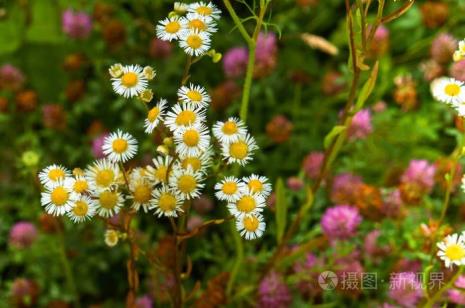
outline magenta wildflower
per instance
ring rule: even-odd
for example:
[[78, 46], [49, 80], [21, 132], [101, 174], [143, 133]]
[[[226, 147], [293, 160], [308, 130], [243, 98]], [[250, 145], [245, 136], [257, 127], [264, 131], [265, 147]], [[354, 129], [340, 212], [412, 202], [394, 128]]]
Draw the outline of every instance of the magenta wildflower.
[[200, 216], [196, 215], [191, 215], [188, 220], [187, 223], [187, 230], [190, 231], [194, 230], [195, 228], [200, 227], [203, 223], [204, 220]]
[[266, 33], [259, 33], [256, 46], [256, 51], [255, 53], [256, 57], [255, 76], [260, 77], [268, 75], [272, 71], [276, 65], [277, 47], [277, 39], [276, 34], [272, 32]]
[[34, 224], [24, 221], [20, 221], [22, 222], [18, 222], [10, 229], [9, 240], [9, 244], [17, 248], [28, 248], [33, 244], [37, 237], [38, 233], [37, 229]]
[[259, 296], [259, 300], [258, 307], [269, 308], [271, 307], [276, 308], [288, 308], [292, 301], [291, 293], [287, 285], [284, 281], [282, 276], [275, 272], [270, 272], [260, 283], [258, 289]]
[[341, 239], [346, 239], [355, 235], [357, 227], [361, 223], [362, 219], [357, 208], [347, 205], [337, 205], [326, 210], [321, 219], [321, 225], [324, 233], [330, 240]]
[[330, 197], [332, 202], [337, 203], [345, 203], [354, 200], [354, 193], [358, 185], [363, 184], [362, 178], [358, 176], [351, 173], [342, 173], [334, 177], [332, 184], [331, 193]]
[[383, 255], [388, 252], [389, 252], [389, 247], [385, 246], [381, 247], [377, 242], [379, 237], [381, 233], [380, 230], [376, 229], [367, 234], [365, 237], [364, 244], [364, 250], [367, 255], [371, 257], [376, 257], [382, 255]]
[[4, 65], [0, 67], [0, 89], [4, 89], [14, 91], [21, 89], [24, 83], [25, 79], [24, 75], [21, 70], [10, 64], [4, 64]]
[[461, 81], [465, 81], [465, 60], [460, 60], [462, 61], [454, 62], [452, 65], [450, 69], [450, 76], [454, 78]]
[[321, 272], [323, 265], [322, 260], [317, 258], [314, 254], [308, 253], [303, 261], [297, 262], [294, 264], [293, 269], [294, 273], [298, 275], [299, 279], [297, 283], [297, 288], [302, 295], [311, 297], [321, 293], [322, 289], [318, 284], [318, 277]]
[[243, 47], [236, 47], [228, 50], [225, 54], [223, 58], [223, 68], [225, 73], [227, 77], [236, 78], [234, 77], [239, 77], [244, 75], [246, 70], [248, 59], [248, 52], [247, 48]]
[[287, 184], [288, 188], [294, 191], [298, 191], [302, 189], [304, 186], [304, 182], [298, 177], [294, 176], [287, 178]]
[[359, 139], [363, 139], [367, 137], [373, 130], [371, 122], [371, 112], [367, 109], [362, 109], [354, 115], [350, 126], [348, 130], [348, 135], [351, 140]]
[[396, 189], [389, 193], [388, 193], [384, 200], [381, 210], [386, 217], [397, 218], [403, 216], [403, 206], [404, 204], [402, 199], [400, 189]]
[[425, 160], [411, 160], [408, 167], [401, 177], [401, 184], [415, 184], [422, 192], [429, 193], [432, 189], [434, 185], [434, 178], [436, 170], [434, 165]]
[[453, 53], [457, 48], [457, 42], [455, 38], [451, 35], [447, 33], [441, 33], [434, 39], [432, 43], [430, 53], [431, 51], [431, 56], [437, 63], [441, 64], [445, 64], [452, 60]]
[[405, 307], [415, 307], [421, 298], [423, 293], [422, 289], [422, 285], [417, 276], [414, 272], [401, 272], [399, 273], [391, 273], [389, 288], [389, 297], [399, 304]]
[[320, 173], [321, 169], [324, 159], [324, 153], [320, 151], [314, 151], [312, 152], [311, 152], [304, 158], [303, 163], [303, 169], [307, 177], [311, 179], [317, 179]]
[[105, 155], [102, 148], [105, 138], [108, 136], [108, 133], [103, 133], [95, 138], [92, 142], [92, 152], [94, 157], [98, 159], [101, 158], [105, 157]]
[[90, 15], [82, 11], [73, 11], [72, 9], [68, 9], [63, 12], [62, 19], [62, 26], [63, 32], [72, 38], [77, 39], [83, 39], [89, 36], [92, 29], [92, 21]]
[[459, 289], [449, 289], [447, 293], [447, 298], [448, 296], [449, 301], [455, 304], [465, 306], [465, 290], [464, 292], [465, 286], [465, 275], [460, 275], [454, 284], [454, 288], [455, 287]]
[[137, 298], [135, 305], [135, 308], [152, 308], [153, 306], [153, 302], [150, 296], [147, 294]]

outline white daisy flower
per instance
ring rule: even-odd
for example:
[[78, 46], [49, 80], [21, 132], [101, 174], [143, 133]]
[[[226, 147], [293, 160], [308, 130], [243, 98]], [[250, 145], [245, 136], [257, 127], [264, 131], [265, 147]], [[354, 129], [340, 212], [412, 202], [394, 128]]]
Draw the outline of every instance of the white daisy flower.
[[156, 189], [152, 192], [151, 209], [155, 209], [155, 215], [168, 217], [177, 217], [177, 213], [183, 211], [181, 207], [182, 207], [183, 202], [182, 198], [178, 195], [176, 191], [172, 189], [165, 185], [163, 185], [160, 189]]
[[465, 101], [465, 90], [464, 83], [453, 78], [442, 77], [435, 80], [431, 83], [431, 89], [433, 97], [437, 100], [444, 103], [450, 104], [455, 106], [463, 104]]
[[221, 143], [226, 143], [228, 144], [232, 142], [236, 141], [241, 137], [245, 136], [247, 134], [247, 130], [243, 122], [239, 119], [234, 117], [230, 117], [227, 121], [223, 122], [219, 121], [213, 126], [213, 134], [217, 140]]
[[179, 160], [180, 161], [179, 166], [184, 169], [193, 168], [191, 169], [195, 172], [199, 172], [203, 174], [205, 174], [208, 168], [211, 166], [212, 162], [212, 151], [211, 147], [208, 149], [200, 155], [194, 156], [190, 156], [180, 157]]
[[72, 205], [70, 210], [67, 214], [72, 221], [76, 223], [80, 223], [88, 220], [95, 215], [96, 207], [96, 202], [89, 197], [84, 195], [80, 195], [77, 199], [73, 200]]
[[267, 177], [253, 174], [248, 177], [246, 177], [242, 178], [242, 181], [247, 185], [249, 190], [252, 192], [261, 194], [265, 199], [269, 196], [272, 190], [272, 187]]
[[135, 168], [131, 173], [129, 183], [129, 188], [131, 195], [127, 198], [132, 200], [132, 206], [137, 212], [141, 206], [146, 214], [150, 206], [151, 195], [152, 191], [152, 185], [142, 170], [146, 170], [141, 168]]
[[211, 102], [211, 98], [205, 89], [205, 88], [199, 85], [195, 85], [191, 83], [187, 88], [187, 86], [183, 86], [179, 89], [177, 94], [179, 100], [185, 103], [190, 103], [195, 106], [204, 107], [204, 108], [209, 106], [207, 105]]
[[257, 213], [254, 214], [246, 215], [243, 217], [236, 220], [236, 227], [242, 237], [243, 237], [247, 240], [252, 240], [258, 238], [262, 236], [264, 232], [266, 227], [266, 223], [265, 223], [262, 215]]
[[118, 166], [107, 159], [99, 159], [91, 166], [85, 171], [85, 177], [87, 180], [91, 190], [95, 191], [99, 191], [113, 188], [115, 186], [119, 183], [120, 179], [120, 171]]
[[42, 185], [46, 186], [53, 186], [53, 185], [63, 181], [68, 177], [71, 175], [70, 171], [61, 165], [54, 164], [45, 168], [40, 172], [38, 176], [40, 181]]
[[444, 261], [447, 268], [452, 267], [454, 264], [458, 266], [465, 265], [465, 242], [464, 235], [453, 234], [447, 236], [442, 242], [436, 243], [439, 250], [437, 254], [440, 258], [440, 259]]
[[98, 214], [103, 217], [108, 218], [112, 217], [117, 214], [118, 214], [120, 210], [124, 203], [124, 198], [122, 194], [118, 191], [107, 190], [103, 190], [94, 194], [95, 199], [96, 197], [97, 210]]
[[192, 168], [185, 169], [179, 168], [177, 165], [173, 170], [173, 171], [170, 177], [169, 182], [170, 187], [176, 190], [176, 191], [183, 200], [190, 200], [195, 198], [199, 196], [204, 185], [202, 182], [203, 180], [201, 173], [192, 171]]
[[123, 66], [122, 71], [124, 72], [118, 77], [112, 77], [112, 84], [113, 88], [116, 93], [125, 97], [126, 98], [137, 96], [147, 89], [148, 81], [143, 71], [143, 68], [138, 65], [130, 65], [128, 66]]
[[237, 202], [240, 198], [245, 188], [246, 190], [246, 184], [242, 182], [237, 178], [233, 176], [229, 176], [224, 178], [221, 182], [215, 184], [215, 190], [218, 190], [215, 194], [218, 200], [227, 201], [231, 203]]
[[168, 102], [164, 99], [160, 99], [158, 103], [152, 108], [148, 111], [147, 117], [145, 120], [144, 129], [145, 127], [145, 133], [150, 134], [153, 132], [153, 131], [163, 119], [163, 118], [165, 114], [165, 109]]
[[190, 30], [195, 30], [199, 32], [203, 32], [204, 31], [209, 33], [213, 33], [217, 31], [216, 24], [214, 20], [214, 19], [209, 16], [204, 16], [197, 13], [189, 13], [186, 17], [186, 28]]
[[206, 32], [191, 31], [187, 30], [182, 32], [179, 39], [179, 43], [180, 47], [184, 49], [187, 54], [193, 56], [200, 56], [204, 54], [209, 50], [211, 41], [209, 34]]
[[247, 164], [252, 158], [252, 152], [258, 148], [254, 138], [248, 134], [244, 136], [240, 136], [236, 141], [229, 143], [223, 143], [222, 150], [222, 154], [224, 158], [227, 162], [227, 164], [237, 163], [243, 166]]
[[89, 191], [90, 187], [88, 180], [82, 175], [74, 175], [76, 176], [66, 178], [65, 181], [65, 185], [71, 190], [73, 199], [74, 198], [76, 198], [83, 194], [87, 193]]
[[128, 133], [118, 130], [105, 137], [103, 147], [102, 145], [103, 152], [108, 158], [110, 161], [117, 162], [125, 162], [134, 157], [137, 152], [137, 140]]
[[207, 150], [210, 144], [210, 137], [207, 128], [202, 125], [197, 126], [182, 127], [174, 132], [174, 141], [176, 145], [176, 151], [179, 155], [183, 157], [200, 155], [202, 153]]
[[206, 3], [206, 2], [201, 1], [199, 2], [193, 3], [189, 5], [188, 11], [192, 13], [196, 13], [203, 16], [207, 16], [212, 18], [215, 19], [219, 19], [221, 16], [221, 10], [218, 9], [215, 5], [210, 2]]
[[45, 211], [49, 214], [56, 216], [61, 216], [68, 212], [71, 208], [72, 204], [71, 192], [69, 188], [65, 185], [63, 181], [59, 181], [48, 186], [46, 186], [46, 191], [41, 193], [41, 204], [45, 207]]
[[266, 204], [265, 198], [261, 195], [257, 193], [253, 193], [246, 189], [241, 190], [241, 195], [237, 201], [228, 205], [228, 208], [231, 214], [237, 218], [241, 218], [245, 215], [248, 215], [254, 213], [258, 213], [262, 211]]
[[148, 179], [153, 183], [155, 184], [162, 183], [167, 183], [168, 181], [168, 170], [173, 167], [172, 166], [173, 158], [169, 156], [158, 156], [151, 161], [153, 161], [154, 167], [150, 166], [147, 166]]
[[182, 127], [197, 126], [205, 121], [205, 110], [202, 109], [191, 104], [175, 104], [171, 110], [167, 114], [164, 121], [164, 125], [172, 131], [174, 131]]
[[173, 16], [160, 21], [156, 27], [156, 34], [159, 39], [166, 41], [170, 41], [179, 39], [181, 35], [185, 30], [185, 24], [186, 22], [184, 18], [180, 18], [177, 16]]

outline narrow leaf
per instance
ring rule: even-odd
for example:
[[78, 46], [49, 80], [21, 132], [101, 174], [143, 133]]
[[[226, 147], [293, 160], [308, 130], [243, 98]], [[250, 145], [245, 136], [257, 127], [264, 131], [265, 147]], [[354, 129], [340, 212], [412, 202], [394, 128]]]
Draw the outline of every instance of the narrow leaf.
[[278, 178], [276, 185], [276, 214], [277, 236], [277, 242], [280, 243], [284, 234], [285, 229], [286, 225], [287, 207], [286, 200], [284, 183], [282, 178]]
[[335, 138], [344, 131], [346, 130], [346, 127], [343, 125], [337, 125], [332, 128], [332, 130], [325, 136], [324, 141], [324, 148], [327, 149], [332, 143]]
[[362, 108], [364, 104], [373, 90], [377, 79], [379, 67], [379, 62], [377, 61], [373, 67], [370, 76], [363, 86], [359, 96], [356, 103], [356, 107], [355, 110], [358, 111]]

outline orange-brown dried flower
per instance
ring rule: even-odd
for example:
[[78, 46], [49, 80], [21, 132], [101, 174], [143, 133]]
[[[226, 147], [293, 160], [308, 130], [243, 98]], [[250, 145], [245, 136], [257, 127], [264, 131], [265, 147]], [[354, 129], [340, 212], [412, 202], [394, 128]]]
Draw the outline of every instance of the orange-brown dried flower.
[[224, 110], [240, 95], [241, 91], [239, 86], [235, 82], [231, 80], [227, 80], [214, 88], [211, 94], [212, 101], [211, 103], [212, 107], [215, 111], [219, 111]]
[[108, 46], [113, 49], [118, 47], [123, 44], [126, 40], [126, 29], [123, 23], [116, 19], [112, 19], [103, 23], [102, 30], [103, 38]]
[[56, 104], [48, 104], [43, 106], [43, 122], [45, 127], [57, 130], [62, 130], [66, 128], [67, 124], [67, 120], [66, 113], [62, 105]]
[[113, 14], [113, 7], [110, 5], [106, 3], [102, 2], [98, 2], [94, 5], [92, 17], [97, 23], [101, 23], [105, 21], [110, 18]]
[[75, 102], [81, 99], [85, 93], [85, 87], [86, 89], [85, 82], [82, 80], [72, 80], [67, 84], [66, 89], [65, 91], [67, 100], [71, 102]]
[[74, 53], [66, 56], [64, 60], [63, 67], [66, 71], [75, 71], [81, 69], [84, 64], [86, 63], [86, 59], [84, 55], [80, 53]]
[[35, 110], [36, 107], [38, 102], [38, 98], [37, 93], [33, 90], [25, 90], [18, 92], [15, 99], [17, 109], [20, 111], [29, 112]]
[[461, 181], [462, 175], [462, 168], [459, 163], [455, 164], [454, 160], [447, 157], [439, 158], [435, 163], [436, 170], [435, 175], [435, 181], [439, 184], [441, 188], [445, 190], [447, 186], [447, 183], [445, 179], [445, 175], [450, 173], [455, 165], [454, 177], [452, 181], [452, 191], [454, 191], [459, 185]]
[[266, 126], [266, 132], [269, 138], [276, 143], [283, 143], [289, 139], [293, 129], [293, 124], [285, 116], [281, 115], [277, 115], [271, 120], [270, 120]]
[[227, 303], [226, 288], [229, 278], [229, 273], [225, 272], [222, 272], [208, 281], [207, 288], [197, 300], [194, 306], [197, 308], [214, 308], [222, 306]]
[[417, 91], [415, 82], [411, 76], [398, 76], [394, 81], [396, 88], [394, 91], [394, 98], [395, 102], [401, 106], [402, 110], [407, 111], [414, 109], [418, 104]]
[[5, 113], [8, 111], [9, 101], [8, 99], [4, 97], [0, 97], [0, 112]]
[[426, 27], [431, 28], [437, 28], [441, 26], [446, 22], [449, 15], [449, 9], [448, 4], [443, 2], [437, 1], [428, 1], [421, 5], [421, 10], [423, 22]]
[[354, 202], [357, 207], [362, 215], [367, 218], [371, 220], [379, 220], [383, 216], [382, 211], [383, 201], [381, 193], [379, 188], [366, 184], [357, 185]]
[[38, 220], [41, 227], [42, 231], [46, 233], [53, 234], [59, 232], [62, 227], [62, 222], [56, 217], [52, 215], [44, 213], [40, 213]]

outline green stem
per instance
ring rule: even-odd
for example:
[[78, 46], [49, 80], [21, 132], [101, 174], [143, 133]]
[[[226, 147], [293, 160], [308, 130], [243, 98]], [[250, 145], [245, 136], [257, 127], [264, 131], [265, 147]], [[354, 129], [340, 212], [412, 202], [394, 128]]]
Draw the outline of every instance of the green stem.
[[229, 224], [230, 224], [230, 226], [231, 232], [233, 236], [236, 253], [236, 259], [235, 259], [233, 267], [231, 271], [230, 277], [228, 281], [227, 287], [227, 291], [228, 297], [230, 296], [234, 286], [234, 283], [236, 279], [242, 263], [244, 256], [244, 250], [243, 243], [242, 239], [237, 230], [235, 220], [231, 220]]
[[446, 284], [435, 293], [427, 302], [424, 306], [424, 308], [432, 308], [436, 302], [440, 299], [441, 295], [448, 289], [453, 286], [453, 285], [458, 278], [462, 273], [464, 269], [462, 265], [454, 275], [449, 281], [447, 284]]
[[244, 83], [243, 88], [243, 93], [241, 103], [240, 113], [240, 117], [245, 124], [247, 120], [248, 108], [250, 96], [250, 92], [252, 83], [254, 69], [255, 63], [255, 55], [256, 45], [254, 41], [253, 43], [249, 44], [249, 51], [247, 69]]
[[239, 31], [243, 37], [245, 41], [249, 44], [252, 40], [250, 36], [244, 27], [240, 19], [236, 13], [229, 0], [223, 0], [224, 4]]
[[74, 276], [69, 263], [66, 253], [65, 241], [63, 231], [64, 230], [60, 230], [59, 233], [60, 249], [59, 253], [65, 276], [69, 291], [72, 293], [74, 299], [75, 307], [80, 308], [81, 307], [77, 290], [75, 283]]

